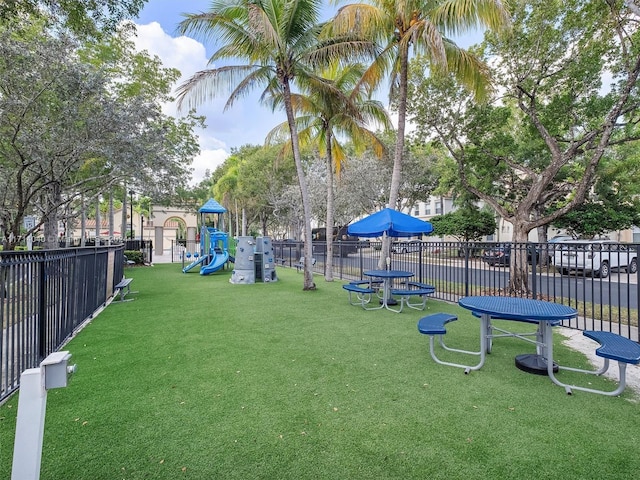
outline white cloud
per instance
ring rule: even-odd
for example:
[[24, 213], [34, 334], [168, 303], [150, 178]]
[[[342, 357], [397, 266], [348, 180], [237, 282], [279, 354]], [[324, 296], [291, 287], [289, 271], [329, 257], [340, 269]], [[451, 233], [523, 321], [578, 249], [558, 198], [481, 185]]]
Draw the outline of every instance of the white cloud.
[[196, 71], [201, 70], [207, 67], [207, 59], [205, 47], [199, 42], [186, 36], [182, 36], [174, 38], [167, 34], [157, 22], [153, 22], [148, 25], [137, 25], [137, 35], [133, 42], [139, 50], [146, 50], [153, 55], [157, 55], [163, 62], [165, 66], [179, 69], [183, 75], [182, 80], [187, 78]]
[[218, 166], [222, 165], [225, 160], [229, 155], [224, 149], [219, 148], [214, 150], [207, 149], [203, 149], [199, 155], [195, 157], [192, 165], [193, 171], [193, 178], [189, 185], [196, 186], [205, 176], [206, 171], [213, 172]]
[[[177, 68], [181, 73], [181, 77], [176, 86], [185, 81], [198, 71], [207, 68], [207, 59], [205, 47], [199, 42], [188, 37], [182, 36], [174, 38], [167, 34], [157, 22], [153, 22], [146, 25], [137, 25], [137, 35], [134, 39], [134, 43], [138, 51], [146, 50], [150, 54], [158, 57], [166, 68]], [[195, 185], [203, 179], [206, 170], [212, 172], [229, 156], [227, 143], [215, 135], [213, 129], [197, 129], [201, 151], [192, 164], [193, 172], [193, 177], [190, 184]], [[219, 117], [220, 113], [214, 115], [215, 111], [222, 112], [225, 99], [220, 99], [208, 105], [196, 113], [207, 117], [206, 124], [212, 124], [211, 120]], [[177, 111], [177, 104], [173, 103], [163, 105], [163, 111], [168, 115], [179, 117], [182, 113]], [[212, 123], [222, 123], [217, 120]]]

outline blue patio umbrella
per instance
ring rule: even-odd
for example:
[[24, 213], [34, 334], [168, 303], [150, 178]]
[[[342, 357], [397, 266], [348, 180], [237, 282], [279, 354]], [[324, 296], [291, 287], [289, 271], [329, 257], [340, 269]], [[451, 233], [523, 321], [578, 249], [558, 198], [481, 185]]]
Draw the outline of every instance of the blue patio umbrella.
[[364, 237], [378, 237], [382, 236], [395, 237], [409, 237], [421, 234], [428, 234], [433, 231], [433, 227], [431, 223], [393, 209], [386, 208], [361, 219], [348, 226], [348, 231], [349, 235]]

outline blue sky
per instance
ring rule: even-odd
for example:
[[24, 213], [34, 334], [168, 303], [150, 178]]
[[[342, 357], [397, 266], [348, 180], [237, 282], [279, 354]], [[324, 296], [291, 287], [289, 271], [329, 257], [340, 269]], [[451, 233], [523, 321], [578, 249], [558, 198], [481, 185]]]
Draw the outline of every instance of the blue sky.
[[[257, 101], [259, 90], [254, 95], [224, 111], [224, 105], [227, 98], [219, 98], [200, 107], [197, 113], [206, 117], [207, 128], [197, 132], [200, 141], [201, 153], [193, 162], [194, 178], [192, 183], [196, 183], [202, 179], [206, 170], [214, 171], [230, 153], [230, 149], [247, 144], [262, 145], [269, 130], [286, 120], [283, 112], [273, 112], [267, 107], [260, 105]], [[213, 51], [210, 45], [204, 45], [198, 41], [184, 36], [179, 36], [176, 32], [178, 24], [184, 18], [182, 13], [199, 13], [209, 9], [212, 0], [149, 0], [135, 21], [137, 28], [136, 46], [140, 50], [147, 50], [150, 54], [158, 56], [166, 67], [177, 68], [183, 74], [176, 87], [198, 71], [208, 68], [207, 61]], [[174, 104], [164, 106], [165, 113], [176, 116], [180, 115]], [[334, 9], [327, 4], [327, 19]], [[459, 45], [465, 45], [468, 41], [459, 41]]]

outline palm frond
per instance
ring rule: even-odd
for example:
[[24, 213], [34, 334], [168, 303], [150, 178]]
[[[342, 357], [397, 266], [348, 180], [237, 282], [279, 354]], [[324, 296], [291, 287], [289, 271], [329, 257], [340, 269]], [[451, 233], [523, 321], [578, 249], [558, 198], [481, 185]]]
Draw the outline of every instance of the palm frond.
[[283, 143], [290, 141], [290, 134], [289, 125], [286, 121], [279, 124], [268, 132], [265, 141], [265, 145], [275, 145]]
[[341, 143], [337, 141], [336, 137], [332, 137], [331, 148], [332, 156], [332, 160], [335, 167], [335, 171], [338, 177], [340, 177], [340, 173], [344, 170], [347, 157], [346, 153]]
[[286, 34], [286, 38], [292, 39], [304, 36], [309, 30], [316, 29], [318, 20], [323, 4], [322, 0], [292, 0], [285, 3], [285, 10], [286, 14], [282, 16], [284, 21], [282, 32]]
[[259, 85], [265, 84], [269, 87], [277, 88], [280, 86], [275, 82], [273, 81], [274, 73], [274, 69], [269, 66], [255, 66], [253, 70], [248, 73], [242, 80], [238, 82], [236, 87], [230, 94], [225, 106], [225, 110], [233, 105], [235, 101], [244, 98], [249, 95], [250, 92]]
[[499, 0], [446, 0], [441, 2], [430, 12], [429, 16], [432, 22], [440, 27], [446, 35], [459, 35], [482, 26], [497, 31], [509, 29], [510, 25], [510, 14], [503, 1]]
[[445, 48], [447, 56], [447, 68], [475, 97], [479, 101], [483, 101], [487, 99], [493, 90], [491, 80], [490, 69], [481, 59], [469, 52], [456, 46], [453, 42], [445, 42]]
[[376, 100], [368, 100], [358, 104], [361, 111], [362, 118], [371, 130], [374, 126], [376, 130], [388, 130], [393, 128], [391, 120], [387, 111], [382, 103]]
[[262, 47], [268, 46], [274, 52], [281, 52], [285, 47], [283, 44], [280, 28], [278, 21], [278, 10], [277, 5], [271, 2], [253, 3], [249, 2], [247, 7], [249, 12], [249, 30], [258, 40]]
[[189, 34], [205, 43], [221, 44], [225, 47], [223, 51], [228, 53], [215, 52], [210, 62], [218, 58], [246, 57], [252, 54], [253, 50], [260, 45], [257, 39], [248, 28], [248, 22], [247, 9], [235, 4], [227, 4], [223, 2], [214, 2], [211, 12], [186, 15], [185, 19], [178, 25], [178, 32], [184, 35]]
[[343, 6], [339, 9], [333, 19], [325, 27], [323, 35], [328, 37], [335, 36], [339, 36], [350, 32], [370, 39], [377, 43], [384, 44], [388, 43], [390, 39], [389, 36], [393, 34], [394, 26], [394, 18], [388, 14], [387, 9], [362, 3]]
[[432, 70], [446, 70], [447, 66], [447, 58], [444, 39], [440, 31], [435, 24], [427, 20], [423, 20], [414, 26], [415, 30], [415, 35], [421, 40], [413, 43], [415, 54], [425, 54], [429, 60]]
[[393, 77], [397, 75], [398, 70], [396, 61], [397, 57], [395, 51], [395, 46], [388, 46], [379, 54], [363, 74], [360, 82], [355, 88], [359, 90], [363, 89], [371, 94], [383, 81], [387, 76], [391, 76], [391, 80], [393, 83]]
[[199, 71], [177, 88], [177, 105], [179, 110], [182, 110], [185, 104], [188, 110], [195, 108], [219, 96], [228, 92], [231, 86], [241, 82], [245, 87], [241, 90], [235, 89], [228, 105], [232, 103], [242, 93], [248, 93], [246, 90], [251, 79], [258, 80], [253, 74], [262, 70], [260, 66], [226, 66], [219, 68]]

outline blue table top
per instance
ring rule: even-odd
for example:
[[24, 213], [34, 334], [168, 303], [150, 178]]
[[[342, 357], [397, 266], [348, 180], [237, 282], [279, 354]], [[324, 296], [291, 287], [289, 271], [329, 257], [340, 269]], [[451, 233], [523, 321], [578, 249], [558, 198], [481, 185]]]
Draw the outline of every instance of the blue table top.
[[414, 273], [409, 271], [393, 270], [370, 270], [366, 271], [362, 271], [364, 275], [372, 277], [389, 278], [397, 278], [406, 277], [406, 278], [414, 276]]
[[570, 319], [577, 316], [577, 310], [567, 306], [540, 300], [512, 297], [488, 296], [471, 296], [461, 298], [458, 302], [460, 306], [481, 314], [488, 314], [501, 319], [512, 320], [538, 320], [542, 321], [553, 320]]

